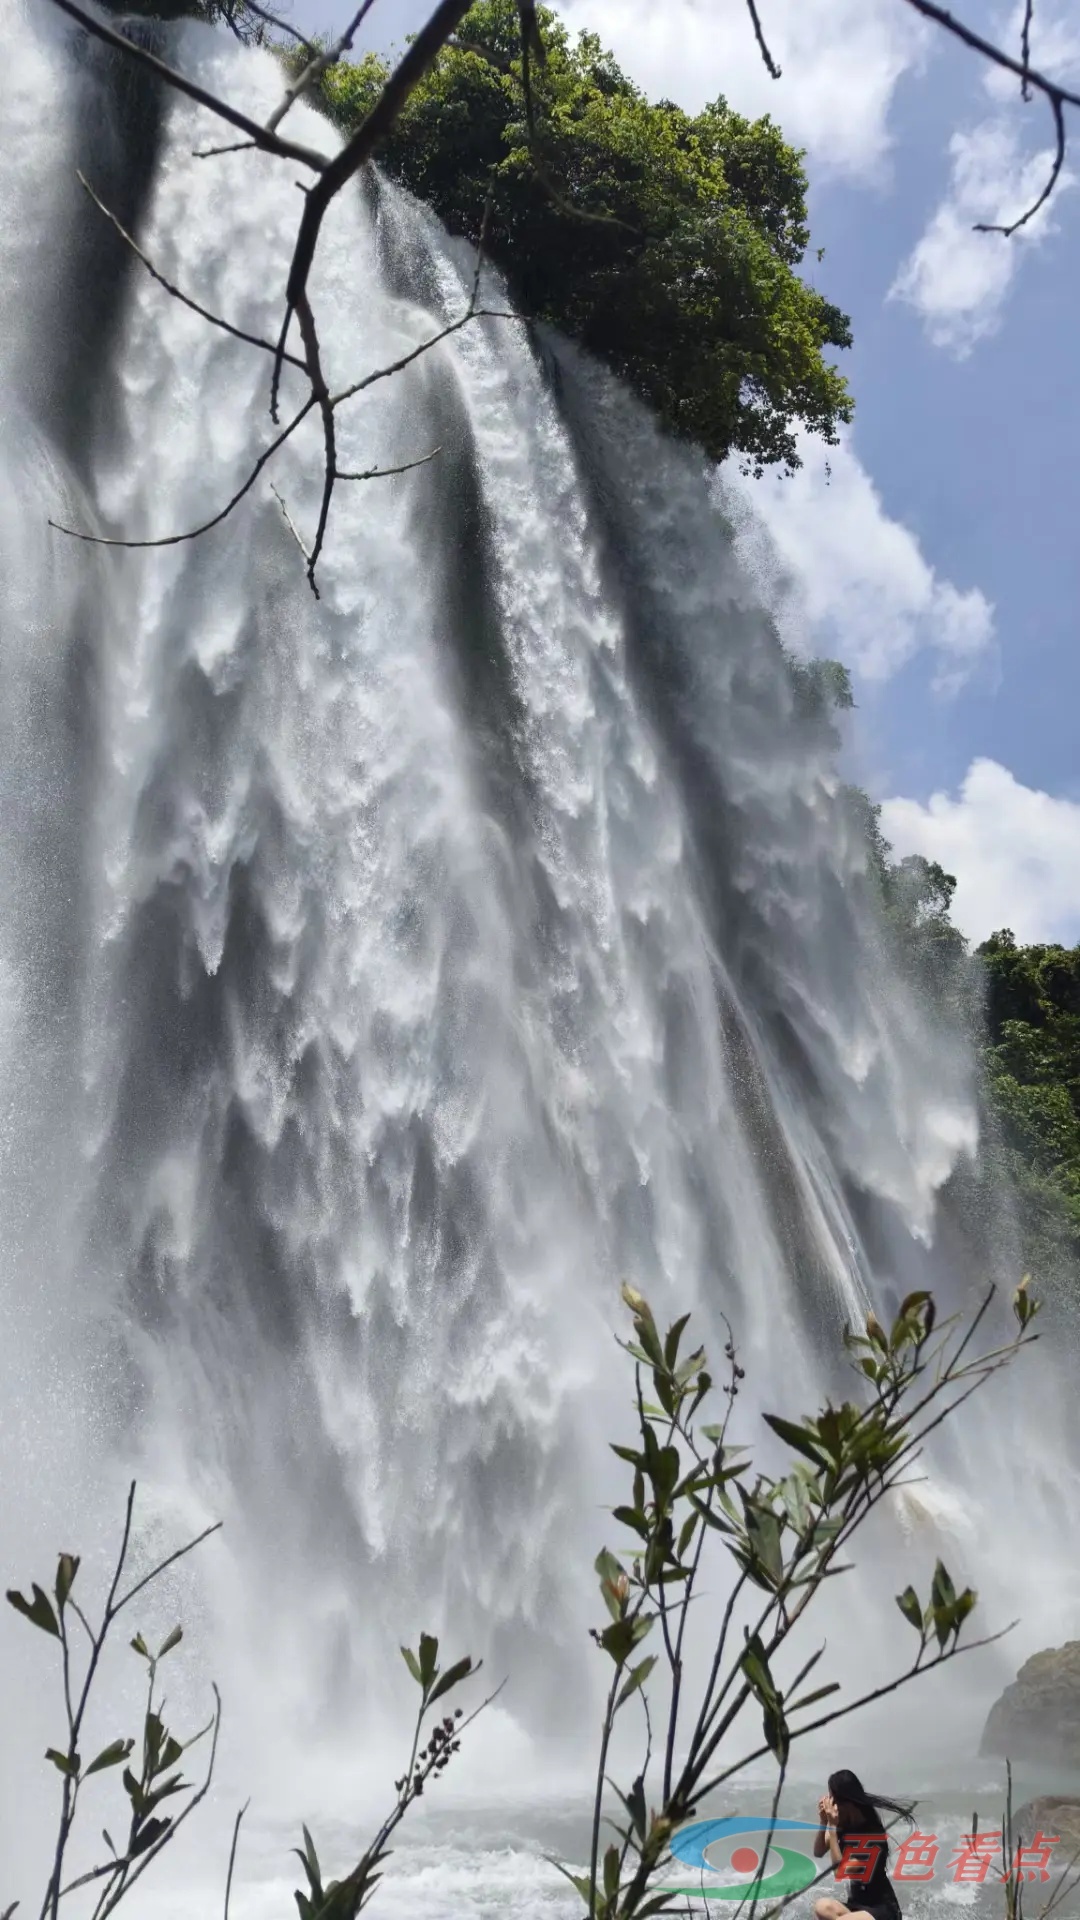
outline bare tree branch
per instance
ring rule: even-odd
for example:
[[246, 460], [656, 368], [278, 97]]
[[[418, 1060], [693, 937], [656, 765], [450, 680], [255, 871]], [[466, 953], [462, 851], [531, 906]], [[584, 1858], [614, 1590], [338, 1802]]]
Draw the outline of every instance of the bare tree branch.
[[906, 0], [906, 4], [994, 64], [1018, 76], [1025, 99], [1030, 97], [1032, 88], [1044, 95], [1050, 105], [1055, 125], [1055, 152], [1048, 181], [1033, 205], [1020, 217], [1009, 225], [978, 223], [975, 231], [996, 232], [1010, 238], [1031, 220], [1048, 200], [1061, 175], [1066, 151], [1065, 105], [1080, 107], [1080, 95], [1031, 67], [1029, 38], [1032, 12], [1031, 0], [1026, 5], [1021, 57], [1017, 59], [979, 34], [933, 0]]
[[354, 36], [376, 0], [364, 0], [362, 4], [339, 39], [325, 51], [310, 49], [312, 56], [308, 65], [287, 89], [283, 100], [266, 121], [266, 132], [274, 132], [297, 99], [320, 79], [323, 73], [340, 60], [343, 54], [351, 49]]
[[151, 52], [83, 10], [74, 0], [52, 0], [52, 4], [73, 19], [89, 33], [114, 49], [127, 54], [162, 80], [247, 134], [254, 145], [280, 157], [295, 160], [321, 174], [328, 168], [327, 158], [312, 149], [279, 137], [168, 65]]
[[469, 8], [470, 0], [441, 0], [424, 28], [418, 33], [384, 87], [380, 97], [355, 134], [321, 172], [306, 198], [286, 288], [286, 307], [279, 344], [273, 394], [275, 402], [280, 368], [291, 320], [306, 299], [306, 290], [321, 227], [332, 199], [371, 157], [396, 119], [409, 96]]
[[309, 58], [316, 58], [318, 51], [317, 47], [289, 22], [264, 7], [255, 0], [244, 0], [245, 11], [253, 14], [268, 25], [288, 35], [308, 54]]
[[222, 509], [202, 524], [186, 532], [142, 540], [136, 540], [96, 535], [51, 520], [47, 523], [58, 531], [89, 544], [139, 550], [180, 544], [197, 539], [224, 521], [249, 491], [271, 458], [317, 404], [312, 394], [286, 427], [276, 437], [255, 463], [247, 478]]
[[[275, 344], [236, 327], [200, 304], [167, 279], [147, 256], [109, 208], [103, 202], [80, 170], [76, 176], [85, 192], [153, 278], [167, 293], [211, 324], [235, 338], [269, 353], [275, 353]], [[297, 368], [304, 370], [304, 362], [297, 356], [286, 354], [285, 358]]]
[[746, 0], [748, 11], [750, 16], [759, 50], [764, 64], [771, 78], [775, 80], [781, 78], [782, 70], [774, 60], [764, 35], [756, 0]]

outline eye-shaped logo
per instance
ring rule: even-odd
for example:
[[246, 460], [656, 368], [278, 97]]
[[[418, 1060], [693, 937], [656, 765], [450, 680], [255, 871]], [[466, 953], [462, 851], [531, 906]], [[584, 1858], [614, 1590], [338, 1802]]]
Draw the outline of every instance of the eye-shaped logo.
[[[702, 1874], [730, 1872], [741, 1876], [737, 1883], [720, 1886], [666, 1886], [658, 1891], [702, 1898], [742, 1902], [754, 1886], [758, 1897], [773, 1897], [799, 1892], [818, 1877], [815, 1864], [805, 1852], [775, 1844], [777, 1832], [817, 1832], [813, 1822], [759, 1816], [722, 1818], [693, 1822], [681, 1828], [672, 1838], [669, 1848], [675, 1859]], [[779, 1863], [771, 1873], [767, 1871], [769, 1856], [778, 1856]], [[715, 1856], [707, 1860], [707, 1849]]]

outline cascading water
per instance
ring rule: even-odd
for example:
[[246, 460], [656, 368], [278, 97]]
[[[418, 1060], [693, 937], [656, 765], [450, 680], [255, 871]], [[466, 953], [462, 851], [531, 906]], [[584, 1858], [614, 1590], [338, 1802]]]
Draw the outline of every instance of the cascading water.
[[[822, 734], [799, 722], [770, 624], [740, 563], [719, 484], [604, 374], [512, 320], [479, 319], [342, 413], [342, 465], [359, 470], [439, 454], [404, 478], [338, 488], [316, 602], [277, 501], [262, 484], [205, 540], [138, 553], [76, 545], [49, 518], [139, 540], [196, 525], [239, 486], [266, 439], [267, 361], [162, 292], [116, 244], [72, 180], [79, 165], [168, 278], [251, 334], [274, 336], [297, 213], [290, 171], [251, 152], [200, 160], [210, 121], [187, 99], [156, 99], [43, 7], [4, 2], [9, 121], [0, 244], [3, 886], [3, 1553], [10, 1578], [39, 1570], [59, 1541], [97, 1539], [131, 1470], [162, 1539], [223, 1516], [226, 1537], [198, 1590], [186, 1590], [259, 1727], [318, 1738], [328, 1700], [394, 1706], [385, 1650], [431, 1626], [513, 1674], [507, 1713], [533, 1733], [582, 1730], [565, 1702], [591, 1674], [582, 1620], [627, 1386], [610, 1344], [624, 1277], [669, 1315], [691, 1308], [712, 1342], [733, 1321], [754, 1406], [811, 1405], [844, 1313], [923, 1281], [966, 1295], [933, 1251], [939, 1189], [975, 1141], [971, 1065], [960, 1039], [933, 1027], [890, 965]], [[928, 1572], [943, 1533], [959, 1572], [1024, 1621], [1025, 1647], [1065, 1636], [1077, 1603], [1055, 1527], [1080, 1507], [1052, 1370], [1040, 1378], [1038, 1429], [1022, 1379], [994, 1386], [993, 1413], [971, 1412], [904, 1519]], [[466, 306], [474, 263], [421, 208], [376, 180], [335, 203], [317, 265], [317, 303], [331, 381], [393, 363]], [[189, 25], [171, 50], [205, 84], [265, 116], [281, 87], [274, 62]], [[322, 470], [312, 421], [283, 450], [270, 475], [297, 526], [313, 523]], [[2, 1820], [28, 1790], [9, 1753]], [[326, 125], [297, 108], [305, 141], [332, 146]], [[844, 1630], [879, 1602], [868, 1576]], [[892, 1641], [873, 1613], [865, 1658]]]

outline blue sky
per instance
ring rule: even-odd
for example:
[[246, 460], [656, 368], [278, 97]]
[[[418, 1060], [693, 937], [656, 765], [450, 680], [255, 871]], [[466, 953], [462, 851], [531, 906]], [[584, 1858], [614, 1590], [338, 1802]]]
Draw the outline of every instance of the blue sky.
[[[1016, 217], [1045, 177], [1053, 128], [1045, 102], [1021, 103], [1018, 88], [914, 15], [902, 0], [760, 0], [760, 12], [783, 76], [773, 83], [762, 69], [742, 0], [561, 0], [569, 25], [595, 28], [642, 87], [693, 108], [721, 92], [744, 113], [771, 112], [791, 140], [807, 149], [813, 241], [827, 256], [807, 265], [823, 289], [852, 315], [856, 346], [843, 359], [857, 398], [854, 432], [831, 454], [809, 445], [797, 479], [748, 483], [787, 581], [779, 608], [794, 640], [852, 665], [859, 711], [849, 746], [853, 769], [885, 804], [885, 826], [899, 851], [926, 851], [958, 875], [957, 919], [975, 938], [1010, 923], [1021, 938], [1080, 939], [1080, 530], [1075, 472], [1080, 433], [1077, 315], [1080, 311], [1080, 190], [1068, 171], [1047, 212], [1015, 241], [972, 233], [974, 220]], [[1032, 62], [1066, 79], [1080, 80], [1080, 22], [1066, 0], [1035, 0]], [[367, 44], [387, 44], [417, 26], [430, 10], [427, 0], [377, 0]], [[1010, 46], [1019, 42], [1019, 10], [968, 0], [962, 17]], [[292, 20], [310, 28], [342, 23], [350, 0], [294, 0]], [[1072, 163], [1080, 176], [1080, 114]]]

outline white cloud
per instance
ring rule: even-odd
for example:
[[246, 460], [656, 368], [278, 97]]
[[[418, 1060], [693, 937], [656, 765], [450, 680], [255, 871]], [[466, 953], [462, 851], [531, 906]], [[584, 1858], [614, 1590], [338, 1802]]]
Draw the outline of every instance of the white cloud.
[[925, 804], [898, 796], [882, 804], [882, 828], [898, 855], [919, 854], [937, 861], [958, 879], [953, 915], [960, 928], [976, 942], [1002, 927], [1011, 927], [1019, 941], [1060, 941], [1069, 945], [1080, 939], [1080, 802], [1021, 785], [1008, 769], [987, 758], [973, 761], [957, 796], [935, 792]]
[[596, 31], [633, 79], [654, 97], [669, 97], [693, 112], [721, 93], [738, 111], [754, 116], [769, 112], [794, 144], [809, 149], [818, 179], [824, 169], [861, 177], [878, 173], [889, 145], [888, 116], [895, 87], [904, 73], [919, 63], [931, 37], [916, 13], [892, 0], [759, 0], [759, 10], [771, 53], [783, 72], [776, 82], [766, 73], [743, 0], [666, 0], [563, 0], [558, 9], [570, 28]]
[[997, 330], [1006, 296], [1025, 253], [1054, 233], [1058, 197], [1073, 183], [1073, 176], [1065, 169], [1049, 202], [1013, 236], [973, 231], [977, 221], [1008, 225], [1035, 203], [1050, 174], [1052, 150], [1022, 153], [1015, 121], [997, 114], [970, 129], [955, 133], [950, 140], [951, 176], [948, 191], [894, 282], [889, 296], [906, 301], [919, 313], [931, 342], [965, 358], [978, 341]]
[[725, 489], [751, 510], [740, 522], [740, 550], [773, 607], [787, 638], [801, 650], [832, 652], [868, 681], [885, 681], [922, 649], [934, 655], [934, 690], [953, 694], [994, 652], [994, 607], [977, 587], [962, 589], [935, 573], [911, 530], [889, 516], [872, 481], [856, 455], [850, 434], [837, 447], [829, 449], [806, 435], [799, 449], [805, 464], [789, 480], [772, 470], [757, 482], [725, 474]]

